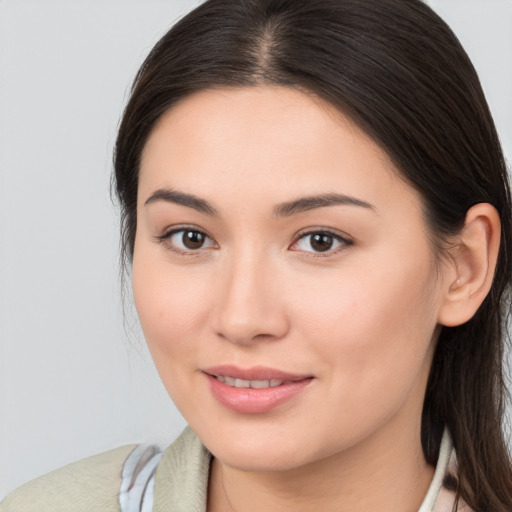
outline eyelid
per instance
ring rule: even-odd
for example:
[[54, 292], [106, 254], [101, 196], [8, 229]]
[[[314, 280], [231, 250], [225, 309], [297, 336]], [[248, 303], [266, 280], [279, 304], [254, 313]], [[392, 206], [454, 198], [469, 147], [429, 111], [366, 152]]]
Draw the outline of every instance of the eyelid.
[[[179, 225], [175, 226], [169, 227], [160, 235], [154, 236], [156, 242], [164, 244], [168, 249], [178, 254], [188, 256], [198, 256], [206, 250], [209, 250], [213, 248], [218, 248], [218, 245], [212, 237], [204, 230], [196, 226], [190, 225]], [[171, 243], [171, 237], [176, 234], [181, 232], [185, 232], [187, 231], [191, 231], [199, 233], [203, 235], [213, 243], [215, 247], [201, 247], [197, 249], [182, 249]]]
[[[349, 235], [327, 228], [317, 227], [319, 228], [308, 228], [299, 232], [294, 238], [294, 242], [290, 245], [289, 250], [299, 252], [303, 252], [308, 257], [328, 257], [333, 256], [355, 244], [354, 241]], [[308, 251], [297, 249], [292, 249], [292, 247], [298, 243], [302, 239], [308, 236], [314, 235], [315, 234], [326, 234], [331, 236], [339, 242], [341, 243], [341, 246], [334, 249], [330, 249], [324, 252]]]
[[[292, 243], [287, 250], [304, 253], [305, 257], [328, 257], [333, 256], [353, 245], [354, 241], [351, 236], [329, 228], [316, 227], [312, 228], [306, 228], [296, 234]], [[190, 256], [198, 256], [206, 250], [216, 249], [220, 248], [213, 238], [203, 229], [193, 225], [177, 225], [169, 227], [160, 235], [154, 237], [157, 243], [165, 244], [168, 249], [181, 255]], [[308, 251], [300, 249], [292, 249], [301, 239], [315, 234], [326, 234], [332, 237], [340, 243], [339, 247], [322, 252], [320, 251]], [[170, 242], [171, 237], [176, 234], [185, 231], [193, 231], [202, 234], [213, 243], [214, 247], [201, 247], [197, 249], [181, 249]]]

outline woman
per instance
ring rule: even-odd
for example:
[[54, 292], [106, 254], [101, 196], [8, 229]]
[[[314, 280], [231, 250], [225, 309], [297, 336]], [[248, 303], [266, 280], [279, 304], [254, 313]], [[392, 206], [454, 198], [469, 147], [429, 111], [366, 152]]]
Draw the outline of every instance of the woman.
[[41, 508], [75, 510], [253, 510], [508, 511], [512, 509], [512, 472], [502, 430], [505, 387], [502, 369], [504, 319], [510, 308], [511, 200], [505, 165], [498, 138], [474, 69], [450, 29], [420, 0], [259, 0], [208, 0], [174, 26], [152, 50], [138, 74], [119, 129], [115, 159], [115, 186], [122, 208], [123, 254], [131, 271], [136, 308], [162, 382], [191, 427], [163, 455], [144, 447], [126, 447], [81, 463], [19, 491], [4, 503], [2, 510], [29, 510], [31, 500]]

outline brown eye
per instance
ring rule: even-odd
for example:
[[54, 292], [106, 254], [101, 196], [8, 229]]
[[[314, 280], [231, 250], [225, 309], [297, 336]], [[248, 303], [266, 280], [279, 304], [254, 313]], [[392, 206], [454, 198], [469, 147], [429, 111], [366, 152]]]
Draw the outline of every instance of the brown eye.
[[351, 240], [344, 238], [337, 234], [332, 233], [328, 231], [315, 231], [302, 234], [292, 246], [291, 250], [307, 252], [315, 254], [326, 253], [326, 255], [336, 253], [338, 249], [342, 249], [353, 244]]
[[334, 239], [332, 235], [325, 233], [318, 233], [311, 236], [310, 244], [313, 249], [318, 252], [323, 252], [327, 251], [333, 247]]
[[157, 239], [171, 250], [178, 253], [188, 253], [199, 252], [200, 250], [214, 248], [216, 247], [215, 242], [205, 233], [197, 229], [185, 228], [172, 230]]
[[205, 241], [205, 236], [202, 232], [187, 230], [189, 231], [183, 231], [182, 239], [182, 243], [184, 247], [191, 250], [198, 249], [202, 247]]

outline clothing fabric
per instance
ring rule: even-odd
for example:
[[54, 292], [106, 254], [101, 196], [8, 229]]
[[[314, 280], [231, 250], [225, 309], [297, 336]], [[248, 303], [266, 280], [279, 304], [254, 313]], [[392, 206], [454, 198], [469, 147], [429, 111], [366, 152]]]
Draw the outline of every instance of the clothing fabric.
[[[140, 508], [122, 508], [122, 512], [145, 512], [142, 507], [147, 501], [148, 495], [154, 495], [153, 512], [206, 512], [208, 477], [211, 460], [211, 455], [190, 428], [187, 428], [177, 440], [165, 452], [156, 471], [156, 478], [148, 479], [146, 490], [147, 496], [142, 499]], [[453, 512], [455, 493], [445, 485], [454, 479], [456, 474], [456, 459], [450, 435], [446, 429], [442, 440], [437, 464], [433, 479], [422, 504], [417, 512]], [[137, 479], [137, 475], [127, 475], [128, 478]], [[145, 471], [140, 466], [140, 472]], [[136, 490], [136, 497], [140, 496]]]
[[[212, 456], [188, 426], [179, 437], [163, 453], [156, 446], [140, 445], [125, 446], [75, 463], [26, 484], [8, 496], [0, 506], [0, 512], [89, 512], [93, 510], [107, 512], [206, 512], [208, 477]], [[456, 473], [456, 459], [449, 433], [445, 431], [433, 480], [418, 512], [452, 512], [455, 494], [446, 485], [454, 480]]]
[[129, 456], [135, 449], [137, 445], [128, 445], [76, 462], [30, 481], [14, 491], [0, 504], [0, 512], [120, 512], [119, 497], [121, 468]]
[[154, 480], [157, 467], [162, 457], [162, 453], [154, 446], [138, 445], [129, 456], [124, 464], [122, 471], [122, 480], [120, 490], [119, 502], [122, 512], [152, 512], [154, 493]]

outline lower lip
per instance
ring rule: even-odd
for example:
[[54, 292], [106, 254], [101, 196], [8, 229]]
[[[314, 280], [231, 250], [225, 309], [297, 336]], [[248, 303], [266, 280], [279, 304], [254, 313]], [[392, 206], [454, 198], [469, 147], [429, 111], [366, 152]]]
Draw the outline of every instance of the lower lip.
[[224, 383], [212, 376], [205, 374], [207, 378], [212, 392], [215, 398], [223, 405], [230, 409], [240, 413], [249, 414], [259, 414], [267, 412], [283, 404], [291, 399], [302, 391], [307, 386], [311, 383], [312, 378], [308, 378], [296, 381], [288, 382], [278, 386], [260, 389], [252, 388], [238, 388], [230, 386]]

